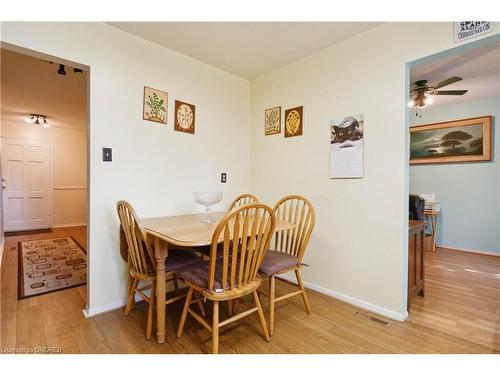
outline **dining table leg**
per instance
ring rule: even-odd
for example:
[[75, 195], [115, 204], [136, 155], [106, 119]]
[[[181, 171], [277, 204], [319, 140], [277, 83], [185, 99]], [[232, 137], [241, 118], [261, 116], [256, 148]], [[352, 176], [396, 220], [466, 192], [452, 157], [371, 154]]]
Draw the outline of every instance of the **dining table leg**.
[[156, 284], [157, 296], [156, 300], [157, 306], [156, 305], [157, 319], [157, 343], [165, 343], [165, 329], [166, 307], [165, 300], [166, 302], [166, 292], [165, 269], [165, 260], [168, 254], [168, 247], [167, 242], [157, 238], [155, 242], [156, 274]]

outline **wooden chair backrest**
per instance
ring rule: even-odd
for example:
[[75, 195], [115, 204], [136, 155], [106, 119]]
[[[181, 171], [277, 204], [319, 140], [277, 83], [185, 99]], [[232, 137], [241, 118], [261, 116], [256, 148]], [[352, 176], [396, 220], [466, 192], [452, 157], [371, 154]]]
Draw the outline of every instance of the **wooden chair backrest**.
[[[268, 206], [258, 203], [251, 203], [237, 208], [227, 213], [217, 226], [213, 234], [211, 248], [209, 264], [209, 274], [207, 289], [213, 292], [220, 292], [229, 290], [237, 292], [237, 290], [254, 281], [257, 277], [259, 268], [266, 252], [275, 229], [276, 221], [273, 210]], [[222, 258], [217, 258], [218, 247], [222, 247]], [[215, 281], [220, 283], [220, 288], [216, 288]], [[219, 239], [224, 241], [219, 245]]]
[[146, 234], [134, 209], [128, 202], [122, 200], [117, 203], [117, 209], [120, 220], [121, 226], [125, 235], [128, 247], [128, 259], [129, 265], [136, 273], [146, 275], [152, 271], [152, 266], [154, 266], [154, 258], [152, 250], [146, 239]]
[[247, 193], [237, 196], [229, 206], [228, 211], [230, 211], [236, 208], [246, 204], [259, 202], [258, 198], [256, 196]]
[[301, 262], [303, 257], [313, 229], [315, 224], [315, 210], [311, 203], [304, 197], [297, 195], [291, 195], [283, 198], [277, 202], [273, 209], [276, 215], [276, 219], [294, 223], [296, 227], [275, 234], [274, 241], [274, 250], [290, 254], [298, 258], [298, 261]]

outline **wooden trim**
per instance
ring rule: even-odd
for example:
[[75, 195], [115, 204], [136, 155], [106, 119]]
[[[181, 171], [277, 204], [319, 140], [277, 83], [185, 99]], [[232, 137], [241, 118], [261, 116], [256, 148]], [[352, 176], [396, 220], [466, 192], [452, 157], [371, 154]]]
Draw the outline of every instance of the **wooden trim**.
[[436, 245], [437, 248], [439, 248], [447, 250], [457, 251], [471, 253], [481, 255], [489, 256], [500, 257], [500, 253], [485, 251], [473, 249], [460, 248], [443, 245]]
[[75, 223], [61, 224], [53, 225], [52, 228], [60, 228], [75, 227], [82, 226], [86, 226], [89, 224], [86, 222], [81, 222], [79, 223]]

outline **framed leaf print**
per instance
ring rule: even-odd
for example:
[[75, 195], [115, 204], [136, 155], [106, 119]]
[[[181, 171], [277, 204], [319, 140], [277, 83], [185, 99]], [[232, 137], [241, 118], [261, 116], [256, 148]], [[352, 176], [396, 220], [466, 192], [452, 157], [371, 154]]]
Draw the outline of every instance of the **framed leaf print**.
[[174, 130], [182, 132], [194, 134], [195, 130], [195, 106], [191, 104], [181, 101], [175, 100], [175, 109]]
[[270, 108], [265, 110], [265, 136], [270, 135], [279, 134], [281, 131], [281, 107]]
[[302, 135], [303, 129], [303, 107], [301, 106], [299, 107], [293, 108], [285, 110], [285, 126], [284, 137], [291, 137], [298, 136]]
[[143, 119], [159, 123], [166, 124], [167, 122], [168, 93], [155, 89], [144, 86], [143, 111]]

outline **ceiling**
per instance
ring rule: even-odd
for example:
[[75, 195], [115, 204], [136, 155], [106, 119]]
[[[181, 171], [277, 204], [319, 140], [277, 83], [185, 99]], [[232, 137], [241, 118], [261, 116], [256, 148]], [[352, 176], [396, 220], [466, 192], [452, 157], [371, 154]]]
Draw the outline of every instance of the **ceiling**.
[[463, 80], [453, 84], [441, 88], [440, 90], [454, 90], [465, 89], [469, 91], [463, 96], [433, 96], [434, 101], [430, 106], [434, 107], [470, 101], [478, 100], [490, 97], [500, 96], [500, 42], [490, 46], [479, 48], [470, 49], [458, 54], [452, 55], [429, 63], [425, 63], [412, 68], [409, 76], [413, 84], [416, 80], [427, 79], [430, 84], [440, 81], [453, 76], [460, 76]]
[[3, 49], [1, 49], [1, 115], [2, 121], [22, 122], [31, 113], [46, 115], [50, 126], [84, 129], [87, 127], [87, 81], [86, 72], [75, 74], [72, 67], [66, 66], [66, 76], [57, 74], [58, 64], [52, 64], [41, 59]]
[[140, 37], [171, 49], [249, 80], [333, 45], [363, 32], [379, 24], [372, 22], [111, 22], [110, 25]]

